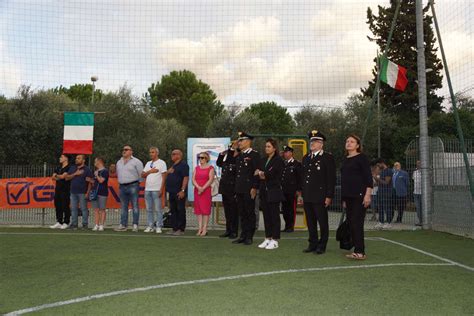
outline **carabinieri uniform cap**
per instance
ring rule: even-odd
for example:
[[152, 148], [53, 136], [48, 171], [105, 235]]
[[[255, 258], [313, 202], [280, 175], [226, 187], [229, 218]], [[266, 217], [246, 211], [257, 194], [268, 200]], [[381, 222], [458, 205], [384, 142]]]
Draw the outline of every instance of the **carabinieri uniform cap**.
[[326, 137], [319, 131], [315, 130], [312, 130], [312, 131], [308, 133], [308, 138], [309, 136], [310, 141], [314, 141], [318, 140], [322, 141], [326, 141]]
[[238, 131], [238, 139], [239, 141], [247, 139], [252, 140], [255, 138], [251, 135], [245, 132], [240, 131], [239, 133]]
[[293, 152], [294, 150], [292, 147], [288, 146], [284, 146], [283, 149], [284, 152]]

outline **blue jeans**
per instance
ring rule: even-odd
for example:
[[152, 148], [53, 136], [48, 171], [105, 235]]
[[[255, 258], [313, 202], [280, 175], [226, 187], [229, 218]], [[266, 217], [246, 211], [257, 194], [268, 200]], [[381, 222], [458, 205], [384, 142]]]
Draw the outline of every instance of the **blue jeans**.
[[420, 194], [414, 194], [414, 204], [415, 202], [416, 211], [418, 219], [418, 224], [422, 224], [422, 195]]
[[378, 202], [379, 220], [380, 223], [385, 223], [385, 218], [387, 222], [387, 223], [391, 223], [393, 218], [393, 197], [391, 193], [387, 192], [381, 192], [383, 193], [378, 192], [377, 194], [378, 198]]
[[130, 203], [132, 203], [133, 213], [133, 224], [138, 226], [139, 220], [139, 207], [138, 203], [139, 191], [139, 182], [131, 184], [125, 185], [120, 185], [119, 189], [121, 193], [119, 193], [121, 204], [121, 217], [120, 224], [125, 227], [129, 226], [128, 225], [128, 210]]
[[155, 211], [157, 214], [157, 220], [156, 227], [158, 228], [162, 228], [163, 226], [163, 214], [161, 206], [161, 198], [160, 196], [161, 192], [159, 191], [145, 191], [145, 200], [147, 212], [147, 219], [148, 225], [149, 227], [153, 227], [155, 222], [154, 218]]
[[[88, 212], [87, 203], [86, 199], [85, 194], [79, 194], [71, 193], [70, 196], [71, 210], [72, 218], [71, 222], [71, 226], [76, 227], [78, 226], [78, 210], [80, 209], [82, 213], [82, 226], [87, 228], [88, 224]], [[79, 208], [78, 207], [79, 204]]]

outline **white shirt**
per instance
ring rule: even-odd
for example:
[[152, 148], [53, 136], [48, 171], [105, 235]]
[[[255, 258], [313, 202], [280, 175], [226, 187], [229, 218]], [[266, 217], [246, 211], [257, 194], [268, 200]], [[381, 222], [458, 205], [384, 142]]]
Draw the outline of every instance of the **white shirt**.
[[422, 194], [421, 183], [421, 171], [422, 170], [418, 169], [413, 172], [413, 176], [412, 177], [414, 181], [414, 194]]
[[146, 172], [152, 169], [156, 169], [160, 170], [156, 173], [150, 173], [146, 178], [145, 187], [145, 191], [160, 191], [161, 189], [163, 178], [163, 174], [167, 172], [167, 168], [166, 164], [163, 160], [159, 159], [156, 161], [148, 161], [145, 166], [143, 170], [145, 172]]

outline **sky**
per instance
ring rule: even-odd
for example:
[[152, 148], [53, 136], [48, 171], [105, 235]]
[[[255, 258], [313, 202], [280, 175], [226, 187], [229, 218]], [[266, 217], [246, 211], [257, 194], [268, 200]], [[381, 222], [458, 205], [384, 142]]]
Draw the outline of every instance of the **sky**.
[[[209, 84], [224, 104], [247, 105], [262, 101], [275, 101], [282, 105], [296, 107], [308, 104], [336, 107], [342, 106], [348, 96], [366, 86], [372, 76], [371, 71], [377, 47], [366, 38], [370, 34], [366, 22], [366, 11], [369, 6], [375, 10], [378, 5], [388, 5], [389, 1], [373, 0], [206, 0], [135, 0], [67, 0], [63, 1], [43, 0], [0, 0], [0, 95], [13, 96], [21, 84], [30, 85], [33, 89], [52, 88], [60, 85], [67, 86], [77, 83], [89, 83], [92, 75], [98, 76], [97, 87], [105, 91], [116, 90], [125, 84], [137, 95], [142, 95], [150, 85], [172, 70], [188, 69], [196, 73], [199, 78]], [[436, 7], [455, 91], [465, 91], [474, 96], [474, 0], [437, 0]], [[448, 90], [444, 87], [438, 94], [447, 96]]]

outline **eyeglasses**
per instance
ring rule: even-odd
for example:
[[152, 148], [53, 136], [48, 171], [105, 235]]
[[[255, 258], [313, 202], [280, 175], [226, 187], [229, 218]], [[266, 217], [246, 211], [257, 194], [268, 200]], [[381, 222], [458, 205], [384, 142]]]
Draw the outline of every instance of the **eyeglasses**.
[[126, 152], [124, 151], [129, 151], [132, 149], [128, 148], [125, 148], [121, 151]]

